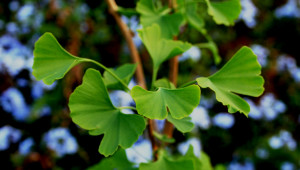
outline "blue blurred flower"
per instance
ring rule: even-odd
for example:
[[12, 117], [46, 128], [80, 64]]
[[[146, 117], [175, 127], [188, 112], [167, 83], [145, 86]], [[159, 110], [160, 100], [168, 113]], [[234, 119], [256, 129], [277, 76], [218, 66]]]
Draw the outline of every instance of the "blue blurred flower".
[[294, 58], [284, 55], [282, 55], [278, 57], [277, 62], [277, 70], [280, 72], [284, 71], [288, 71], [291, 75], [292, 77], [295, 81], [296, 82], [300, 82], [300, 69], [298, 66], [297, 68], [296, 60]]
[[18, 21], [23, 22], [27, 22], [30, 17], [35, 13], [35, 8], [33, 4], [29, 3], [24, 5], [19, 9], [18, 13], [17, 11], [17, 16], [16, 16]]
[[260, 105], [259, 107], [261, 111], [264, 115], [265, 119], [271, 121], [269, 120], [274, 120], [278, 115], [286, 111], [286, 106], [282, 101], [275, 99], [274, 94], [270, 93], [267, 93], [262, 97], [260, 101]]
[[246, 161], [246, 162], [242, 164], [238, 162], [234, 161], [235, 162], [231, 162], [228, 167], [227, 170], [253, 170], [255, 169], [253, 163], [249, 161]]
[[276, 9], [275, 12], [275, 16], [279, 18], [286, 17], [293, 17], [300, 18], [300, 10], [297, 3], [297, 0], [288, 0], [288, 1], [285, 5], [281, 7]]
[[213, 123], [214, 125], [224, 129], [228, 129], [232, 127], [234, 125], [235, 121], [234, 117], [233, 116], [233, 115], [226, 113], [220, 113], [216, 115], [213, 118]]
[[269, 154], [269, 153], [266, 149], [262, 148], [258, 148], [260, 149], [257, 149], [256, 154], [259, 158], [264, 159], [268, 158]]
[[186, 60], [189, 59], [190, 59], [195, 62], [199, 61], [201, 57], [201, 51], [198, 47], [194, 46], [193, 45], [190, 49], [185, 52], [179, 57], [179, 61], [181, 61], [181, 62]]
[[294, 164], [290, 162], [283, 162], [280, 169], [283, 170], [295, 170], [296, 168]]
[[192, 117], [192, 122], [197, 126], [198, 126], [203, 129], [208, 129], [210, 127], [211, 123], [211, 121], [207, 111], [204, 107], [200, 106], [196, 107], [190, 115], [191, 119]]
[[134, 33], [133, 39], [134, 43], [137, 47], [140, 47], [142, 43], [142, 42], [139, 36], [138, 37], [137, 29], [143, 28], [142, 27], [139, 23], [138, 18], [137, 16], [133, 16], [129, 18], [123, 15], [122, 14], [121, 18], [123, 22], [127, 25], [128, 25], [129, 29]]
[[4, 126], [0, 128], [0, 150], [5, 150], [9, 148], [11, 142], [14, 143], [15, 143], [19, 140], [20, 140], [22, 133], [21, 135], [21, 131], [12, 127], [7, 125], [8, 126]]
[[42, 96], [44, 93], [44, 91], [52, 90], [56, 87], [57, 83], [57, 82], [56, 80], [53, 84], [49, 85], [46, 84], [42, 81], [34, 81], [33, 84], [31, 94], [34, 99], [38, 99], [38, 98], [42, 97]]
[[0, 30], [4, 28], [5, 24], [4, 21], [0, 19]]
[[20, 143], [19, 148], [19, 152], [21, 155], [25, 155], [29, 154], [34, 144], [34, 142], [33, 138], [28, 138], [26, 139]]
[[20, 30], [16, 23], [14, 22], [10, 22], [6, 24], [6, 31], [11, 34], [13, 35], [19, 32]]
[[67, 128], [64, 128], [60, 127], [58, 128], [52, 129], [45, 134], [44, 136], [44, 140], [47, 146], [47, 147], [56, 152], [57, 156], [60, 157], [64, 156], [66, 154], [72, 154], [76, 153], [78, 149], [78, 145], [76, 140], [71, 134]]
[[16, 120], [23, 121], [29, 116], [30, 112], [29, 106], [25, 103], [25, 100], [21, 92], [19, 91], [15, 88], [12, 87], [8, 89], [1, 95], [0, 99], [0, 103], [3, 108], [4, 111], [12, 113], [13, 116]]
[[263, 118], [264, 115], [263, 114], [259, 107], [257, 107], [255, 103], [251, 100], [249, 99], [245, 99], [249, 105], [250, 107], [250, 111], [248, 115], [249, 117], [255, 119], [259, 119]]
[[270, 51], [266, 48], [258, 44], [255, 44], [251, 45], [251, 48], [256, 55], [257, 55], [258, 59], [258, 61], [262, 67], [265, 67], [266, 66], [268, 61], [267, 58], [270, 53]]
[[297, 147], [297, 143], [293, 138], [290, 132], [289, 132], [285, 130], [281, 130], [279, 134], [279, 135], [272, 136], [269, 140], [269, 145], [274, 149], [278, 149], [284, 146], [288, 147], [291, 150], [295, 150]]
[[152, 160], [152, 148], [151, 143], [150, 141], [145, 139], [142, 137], [140, 137], [138, 141], [130, 148], [126, 149], [126, 154], [129, 161], [135, 163], [135, 164], [139, 164], [143, 162], [146, 163]]
[[193, 151], [195, 155], [195, 156], [200, 157], [201, 152], [202, 148], [201, 141], [197, 138], [194, 137], [189, 139], [185, 142], [179, 144], [178, 147], [178, 151], [183, 155], [185, 155], [188, 150], [191, 144], [193, 147]]
[[14, 12], [17, 11], [20, 5], [18, 1], [13, 0], [13, 2], [12, 0], [9, 4], [9, 9]]
[[239, 18], [242, 19], [249, 28], [252, 28], [257, 24], [256, 21], [255, 17], [257, 16], [258, 12], [257, 8], [255, 6], [251, 0], [241, 0], [241, 4], [242, 8]]

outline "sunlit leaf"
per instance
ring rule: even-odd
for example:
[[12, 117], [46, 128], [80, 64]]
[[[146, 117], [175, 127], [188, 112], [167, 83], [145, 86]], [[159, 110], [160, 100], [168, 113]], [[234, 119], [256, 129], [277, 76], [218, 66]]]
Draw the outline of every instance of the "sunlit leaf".
[[251, 49], [247, 47], [243, 47], [217, 72], [209, 77], [201, 77], [196, 79], [200, 87], [204, 88], [208, 87], [214, 91], [215, 91], [217, 100], [228, 106], [228, 112], [233, 113], [238, 111], [245, 114], [247, 116], [250, 111], [250, 108], [247, 102], [237, 94], [252, 96], [256, 97], [262, 94], [264, 90], [263, 86], [264, 80], [262, 76], [260, 76], [261, 71], [261, 67], [257, 60], [257, 56], [253, 53]]
[[175, 119], [170, 115], [168, 115], [167, 120], [173, 124], [176, 128], [177, 129], [181, 132], [184, 133], [189, 132], [194, 128], [194, 124], [191, 121], [191, 117], [186, 117], [182, 119]]
[[166, 38], [171, 39], [176, 35], [179, 33], [179, 28], [183, 21], [183, 17], [181, 13], [179, 13], [169, 14], [170, 10], [168, 7], [162, 8], [156, 8], [154, 5], [152, 0], [140, 0], [137, 4], [136, 10], [141, 14], [140, 20], [143, 27], [151, 26], [154, 23], [158, 24], [162, 30], [162, 37]]
[[66, 73], [73, 67], [81, 62], [83, 62], [81, 58], [74, 56], [61, 47], [61, 46], [55, 38], [51, 33], [44, 33], [35, 44], [34, 54], [33, 73], [33, 74], [37, 80], [43, 80], [45, 84], [49, 84], [48, 85], [52, 84], [55, 80], [63, 78]]
[[150, 55], [153, 61], [154, 70], [156, 70], [159, 68], [160, 64], [169, 59], [175, 56], [184, 52], [190, 48], [191, 48], [191, 44], [182, 42], [181, 41], [167, 40], [162, 38], [161, 33], [160, 27], [156, 24], [153, 24], [152, 26], [144, 28], [141, 30], [139, 30], [139, 36], [140, 36]]
[[174, 89], [158, 88], [158, 91], [148, 91], [139, 86], [134, 87], [131, 92], [132, 96], [136, 103], [136, 108], [139, 114], [151, 119], [165, 119], [169, 112], [173, 118], [177, 119], [181, 119], [188, 116], [193, 110], [193, 109], [197, 107], [200, 101], [200, 88], [195, 85], [192, 85], [184, 88]]
[[137, 168], [133, 168], [133, 164], [132, 163], [128, 161], [125, 150], [120, 148], [115, 154], [110, 157], [102, 159], [101, 162], [88, 168], [87, 170], [123, 170], [137, 170]]
[[99, 149], [100, 153], [106, 156], [112, 155], [116, 151], [119, 145], [120, 147], [127, 148], [134, 144], [133, 143], [137, 141], [139, 134], [140, 136], [145, 128], [145, 123], [144, 119], [140, 115], [132, 114], [124, 114], [118, 109], [114, 107], [110, 100], [108, 93], [101, 76], [97, 70], [92, 69], [88, 69], [83, 77], [83, 81], [82, 85], [78, 86], [72, 94], [71, 94], [69, 102], [69, 106], [71, 113], [70, 115], [73, 121], [81, 127], [85, 129], [90, 130], [90, 135], [96, 135], [105, 134], [101, 142]]
[[170, 158], [168, 158], [166, 154], [162, 152], [162, 154], [160, 154], [159, 158], [156, 162], [150, 163], [144, 163], [140, 164], [140, 170], [194, 170], [194, 165], [192, 160], [185, 159], [177, 160], [173, 160]]
[[[117, 75], [121, 80], [127, 84], [128, 84], [130, 80], [134, 73], [137, 66], [136, 64], [125, 64], [121, 66], [114, 70], [115, 69], [110, 69], [110, 71], [111, 71]], [[103, 75], [103, 80], [107, 88], [116, 90], [121, 89], [122, 91], [122, 89], [126, 90], [122, 84], [109, 73], [106, 70]]]
[[223, 24], [229, 26], [229, 25], [233, 25], [235, 20], [238, 19], [239, 15], [241, 11], [241, 7], [240, 0], [231, 0], [217, 1], [205, 0], [208, 6], [208, 13], [213, 17], [214, 21], [218, 24]]

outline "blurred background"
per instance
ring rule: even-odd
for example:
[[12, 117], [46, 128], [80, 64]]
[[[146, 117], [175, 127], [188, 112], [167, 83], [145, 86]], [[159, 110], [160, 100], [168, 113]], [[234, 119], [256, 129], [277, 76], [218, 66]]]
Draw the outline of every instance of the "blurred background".
[[[6, 169], [84, 169], [97, 163], [104, 157], [97, 152], [102, 136], [89, 136], [87, 132], [77, 126], [71, 121], [67, 104], [69, 96], [76, 86], [80, 85], [85, 68], [94, 66], [85, 64], [79, 65], [72, 69], [63, 80], [56, 81], [53, 85], [46, 85], [41, 81], [36, 81], [32, 74], [33, 54], [34, 43], [45, 32], [52, 32], [60, 43], [72, 54], [96, 60], [108, 67], [115, 67], [131, 61], [129, 51], [122, 35], [113, 18], [108, 12], [107, 7], [104, 1], [80, 0], [1, 0], [0, 5], [0, 151], [1, 168]], [[262, 67], [262, 74], [265, 80], [265, 92], [260, 98], [245, 98], [251, 106], [251, 111], [248, 118], [239, 113], [233, 114], [226, 113], [228, 109], [216, 101], [214, 95], [209, 89], [203, 89], [200, 104], [191, 115], [192, 119], [196, 126], [192, 132], [184, 135], [177, 131], [173, 132], [177, 143], [171, 144], [170, 149], [179, 154], [184, 154], [191, 143], [194, 147], [196, 152], [204, 151], [210, 156], [213, 166], [220, 168], [233, 170], [272, 169], [293, 170], [300, 169], [300, 42], [300, 0], [241, 0], [242, 11], [235, 25], [230, 27], [215, 24], [210, 16], [203, 12], [207, 30], [217, 44], [222, 61], [218, 66], [214, 64], [211, 51], [194, 46], [180, 57], [178, 84], [182, 84], [199, 76], [208, 76], [223, 66], [241, 46], [246, 45], [252, 48]], [[132, 13], [122, 15], [122, 19], [130, 28], [134, 35], [134, 40], [139, 49], [143, 61], [147, 82], [151, 81], [151, 61], [135, 30], [142, 27], [139, 24], [138, 15]], [[146, 136], [142, 136], [132, 148], [125, 150], [129, 160], [135, 163], [145, 162], [151, 159], [151, 145]], [[185, 31], [178, 38], [195, 44], [205, 42], [205, 38], [191, 26], [185, 26]], [[130, 95], [121, 91], [109, 91], [114, 105], [134, 105]], [[124, 1], [118, 0], [117, 4], [125, 8], [134, 8], [137, 1], [133, 0]], [[159, 73], [158, 78], [168, 77], [168, 63], [165, 63]], [[164, 121], [157, 121], [159, 129], [163, 126]], [[130, 82], [131, 87], [136, 84], [134, 77]], [[200, 3], [200, 9], [206, 9], [205, 5]]]

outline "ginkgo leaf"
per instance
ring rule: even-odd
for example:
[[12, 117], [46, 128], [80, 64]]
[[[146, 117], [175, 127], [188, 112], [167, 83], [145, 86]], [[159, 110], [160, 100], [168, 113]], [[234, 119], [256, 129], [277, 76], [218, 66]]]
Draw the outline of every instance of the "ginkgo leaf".
[[197, 2], [192, 0], [184, 0], [186, 1], [181, 4], [186, 6], [182, 9], [186, 9], [183, 11], [187, 21], [191, 25], [196, 29], [201, 32], [203, 31], [205, 24], [203, 19], [197, 12]]
[[[110, 69], [110, 71], [114, 73], [126, 84], [128, 84], [130, 80], [134, 73], [137, 66], [137, 64], [125, 64], [121, 66], [114, 70], [115, 69]], [[122, 91], [122, 89], [126, 90], [122, 84], [109, 73], [106, 70], [103, 75], [103, 80], [107, 88], [116, 90], [121, 89]]]
[[200, 158], [196, 156], [195, 155], [193, 151], [194, 150], [192, 145], [190, 145], [188, 150], [183, 158], [184, 159], [188, 159], [192, 160], [195, 168], [194, 170], [211, 170], [213, 169], [211, 164], [209, 156], [204, 152], [202, 150], [201, 153]]
[[189, 132], [194, 128], [194, 124], [191, 121], [191, 117], [186, 117], [182, 119], [175, 119], [170, 115], [168, 115], [167, 120], [173, 124], [176, 128], [177, 129], [181, 132], [184, 133]]
[[43, 80], [44, 83], [49, 85], [53, 83], [55, 80], [63, 78], [66, 73], [72, 68], [83, 61], [81, 58], [74, 56], [61, 47], [61, 46], [55, 38], [51, 33], [44, 33], [35, 44], [34, 54], [33, 73], [32, 73], [38, 81], [39, 80]]
[[233, 113], [238, 111], [246, 115], [250, 112], [250, 108], [247, 102], [237, 94], [252, 96], [256, 97], [262, 94], [264, 90], [263, 83], [264, 85], [264, 80], [262, 76], [260, 76], [261, 71], [261, 67], [257, 60], [257, 56], [253, 53], [251, 49], [247, 47], [243, 47], [217, 72], [209, 77], [201, 77], [196, 79], [200, 87], [204, 88], [208, 87], [214, 91], [215, 91], [217, 100], [228, 106], [228, 112]]
[[171, 39], [176, 35], [179, 33], [179, 28], [183, 21], [183, 17], [181, 13], [179, 13], [169, 14], [170, 10], [168, 7], [162, 8], [159, 9], [154, 6], [153, 1], [149, 0], [140, 0], [137, 4], [136, 10], [141, 14], [140, 20], [143, 27], [147, 27], [152, 25], [154, 23], [158, 24], [162, 30], [162, 37], [166, 38]]
[[136, 103], [136, 108], [139, 114], [151, 119], [159, 119], [161, 120], [166, 118], [169, 112], [173, 118], [177, 119], [181, 119], [188, 116], [196, 108], [200, 101], [200, 89], [197, 85], [192, 85], [184, 88], [174, 89], [158, 88], [158, 91], [148, 91], [139, 86], [135, 86], [131, 91], [132, 97]]
[[208, 6], [208, 13], [213, 17], [214, 21], [218, 24], [223, 24], [227, 26], [232, 25], [233, 25], [235, 20], [238, 19], [239, 15], [241, 11], [241, 7], [240, 0], [231, 0], [217, 1], [205, 0]]
[[136, 170], [138, 169], [133, 167], [133, 163], [129, 162], [127, 158], [126, 153], [124, 149], [120, 148], [115, 154], [110, 157], [102, 159], [101, 158], [101, 162], [88, 168], [87, 170], [99, 170], [103, 169], [104, 170], [116, 170], [114, 169], [123, 170]]
[[170, 89], [176, 89], [175, 85], [167, 79], [165, 78], [161, 78], [163, 79], [156, 80], [154, 84], [154, 86], [158, 88], [161, 87], [167, 88]]
[[172, 160], [172, 159], [167, 157], [167, 155], [163, 152], [161, 152], [161, 153], [158, 160], [156, 162], [150, 163], [141, 163], [139, 169], [142, 170], [159, 170], [157, 169], [166, 170], [194, 170], [194, 165], [192, 160], [185, 159], [177, 160]]
[[97, 135], [104, 134], [104, 136], [99, 147], [99, 152], [105, 156], [111, 155], [117, 150], [118, 146], [125, 148], [127, 148], [134, 144], [142, 133], [145, 128], [145, 122], [144, 118], [139, 115], [133, 114], [124, 114], [118, 109], [114, 107], [110, 99], [106, 88], [103, 81], [100, 73], [96, 70], [92, 69], [88, 69], [85, 74], [83, 78], [83, 83], [75, 89], [75, 90], [71, 95], [69, 101], [70, 115], [72, 119], [76, 124], [85, 129], [90, 130], [90, 135]]
[[181, 41], [167, 40], [162, 38], [161, 33], [160, 27], [156, 24], [153, 24], [153, 25], [142, 29], [138, 31], [140, 37], [147, 49], [153, 61], [153, 64], [154, 70], [158, 70], [160, 64], [169, 59], [175, 56], [184, 52], [190, 48], [191, 48], [191, 44], [182, 42]]

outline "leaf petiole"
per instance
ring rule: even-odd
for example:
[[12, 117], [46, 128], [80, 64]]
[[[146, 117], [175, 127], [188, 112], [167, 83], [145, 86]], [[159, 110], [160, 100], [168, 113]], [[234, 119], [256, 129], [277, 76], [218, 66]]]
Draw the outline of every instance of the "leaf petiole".
[[80, 59], [86, 62], [90, 62], [95, 64], [102, 68], [109, 73], [116, 79], [124, 86], [126, 90], [130, 92], [130, 90], [128, 86], [114, 73], [106, 67], [100, 63], [94, 60], [93, 60], [86, 58], [82, 58]]
[[128, 109], [135, 110], [136, 112], [136, 108], [131, 106], [121, 106], [123, 107], [118, 107], [116, 108], [120, 110], [124, 109]]
[[181, 88], [186, 87], [193, 84], [197, 83], [197, 81], [195, 80], [188, 82], [178, 87]]

